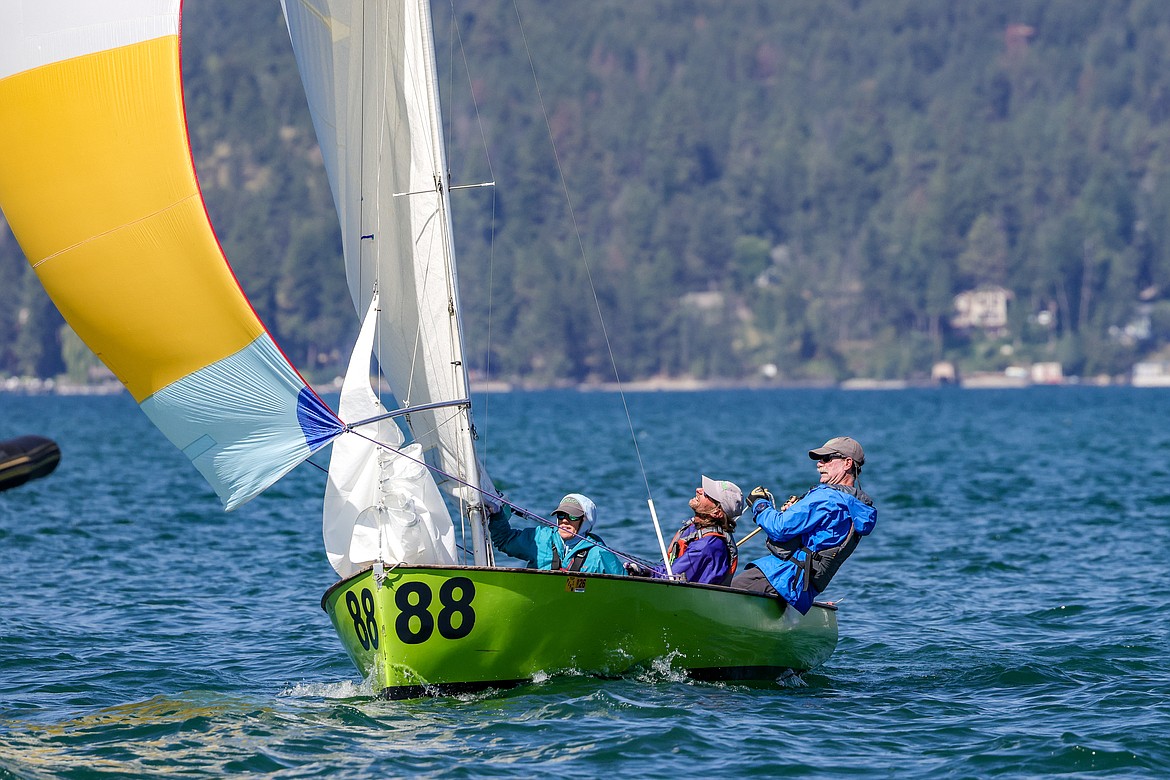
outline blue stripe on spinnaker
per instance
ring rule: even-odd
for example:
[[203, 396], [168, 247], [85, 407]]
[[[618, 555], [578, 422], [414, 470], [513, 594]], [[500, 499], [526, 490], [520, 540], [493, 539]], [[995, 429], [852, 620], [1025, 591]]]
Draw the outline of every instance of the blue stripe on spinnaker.
[[344, 432], [344, 426], [332, 410], [320, 400], [321, 399], [307, 387], [300, 391], [297, 401], [297, 418], [310, 451], [315, 451], [327, 444], [334, 438]]
[[265, 333], [242, 350], [197, 371], [144, 399], [140, 406], [160, 430], [183, 451], [220, 497], [227, 509], [235, 508], [259, 493], [312, 454], [314, 450], [342, 432], [342, 422], [314, 395]]

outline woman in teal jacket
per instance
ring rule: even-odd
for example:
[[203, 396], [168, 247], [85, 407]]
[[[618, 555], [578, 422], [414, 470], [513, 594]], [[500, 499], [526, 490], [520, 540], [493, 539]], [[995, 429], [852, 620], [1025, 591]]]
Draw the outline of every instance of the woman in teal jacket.
[[509, 522], [510, 508], [506, 507], [489, 517], [489, 529], [492, 541], [497, 550], [507, 555], [524, 560], [529, 568], [625, 575], [623, 564], [612, 552], [596, 545], [605, 543], [592, 532], [596, 524], [596, 507], [593, 501], [581, 494], [573, 493], [564, 497], [553, 514], [558, 523], [556, 528], [544, 525], [525, 529], [512, 529]]

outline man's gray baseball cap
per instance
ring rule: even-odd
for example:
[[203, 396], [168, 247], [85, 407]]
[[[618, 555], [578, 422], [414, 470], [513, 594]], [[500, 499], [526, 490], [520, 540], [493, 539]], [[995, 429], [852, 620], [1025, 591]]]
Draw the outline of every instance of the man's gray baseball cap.
[[857, 441], [850, 437], [834, 437], [829, 440], [821, 447], [810, 450], [808, 454], [811, 459], [817, 460], [829, 455], [839, 455], [853, 459], [854, 463], [858, 465], [864, 465], [865, 457], [863, 449]]

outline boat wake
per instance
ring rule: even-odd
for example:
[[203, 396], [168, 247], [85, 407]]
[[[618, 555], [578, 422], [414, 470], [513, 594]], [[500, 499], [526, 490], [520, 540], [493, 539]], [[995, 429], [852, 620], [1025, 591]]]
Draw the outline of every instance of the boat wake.
[[351, 680], [335, 682], [304, 682], [291, 685], [277, 695], [282, 698], [305, 699], [351, 699], [374, 698], [378, 695], [373, 681], [373, 674], [358, 683]]
[[649, 666], [641, 667], [631, 677], [640, 682], [649, 683], [672, 682], [689, 682], [691, 681], [684, 668], [677, 668], [674, 664], [674, 660], [683, 656], [677, 650], [666, 655], [652, 659]]

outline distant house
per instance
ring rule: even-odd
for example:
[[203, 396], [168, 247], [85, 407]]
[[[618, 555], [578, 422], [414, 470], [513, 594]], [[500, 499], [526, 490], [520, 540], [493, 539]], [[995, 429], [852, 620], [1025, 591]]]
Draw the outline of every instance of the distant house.
[[1056, 385], [1063, 384], [1064, 380], [1062, 364], [1059, 362], [1038, 362], [1032, 364], [1030, 371], [1030, 377], [1033, 384], [1047, 384]]
[[958, 378], [954, 364], [948, 361], [941, 361], [935, 363], [932, 367], [931, 376], [932, 382], [939, 384], [952, 385], [956, 383]]
[[977, 328], [994, 333], [1006, 331], [1007, 325], [1007, 305], [1012, 296], [1012, 292], [1005, 288], [996, 286], [989, 286], [963, 292], [954, 297], [955, 313], [951, 321], [954, 327], [962, 329], [972, 329]]
[[1135, 387], [1170, 387], [1170, 363], [1159, 361], [1137, 362], [1133, 367], [1131, 379], [1131, 384]]
[[702, 311], [716, 311], [721, 309], [725, 306], [723, 293], [718, 291], [697, 291], [687, 293], [682, 296], [680, 301], [683, 306], [692, 309]]

